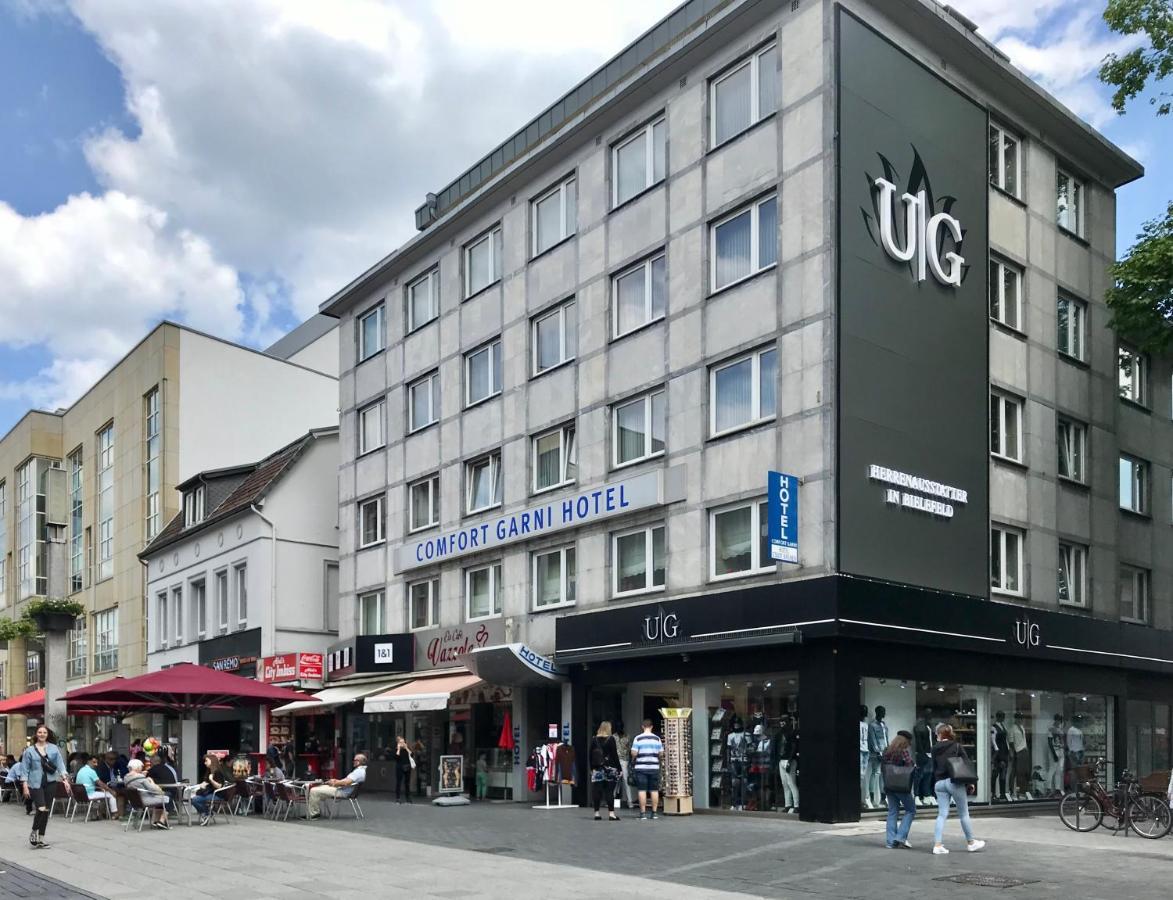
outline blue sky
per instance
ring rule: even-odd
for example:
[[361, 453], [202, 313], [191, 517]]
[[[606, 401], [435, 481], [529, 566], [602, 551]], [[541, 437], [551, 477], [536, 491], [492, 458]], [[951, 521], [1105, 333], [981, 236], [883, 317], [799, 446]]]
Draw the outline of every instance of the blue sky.
[[[590, 0], [591, 16], [580, 15], [587, 0], [418, 3], [414, 0], [153, 0], [0, 0], [0, 283], [0, 434], [32, 406], [50, 408], [72, 401], [163, 316], [262, 347], [312, 312], [320, 301], [412, 233], [412, 210], [434, 189], [674, 6], [676, 0]], [[1119, 249], [1173, 197], [1173, 116], [1158, 121], [1142, 101], [1121, 118], [1113, 114], [1094, 73], [1104, 53], [1130, 46], [1103, 27], [1097, 0], [953, 0], [1020, 67], [1145, 165], [1148, 177], [1118, 193]]]

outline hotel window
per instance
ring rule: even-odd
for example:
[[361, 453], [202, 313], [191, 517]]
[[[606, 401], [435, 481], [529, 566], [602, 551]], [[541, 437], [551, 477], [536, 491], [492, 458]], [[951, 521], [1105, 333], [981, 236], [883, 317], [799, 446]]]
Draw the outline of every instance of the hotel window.
[[416, 531], [434, 526], [439, 523], [439, 475], [434, 475], [409, 485], [409, 531]]
[[990, 403], [991, 453], [999, 458], [1022, 462], [1022, 402], [1018, 399], [1001, 393], [992, 393]]
[[486, 566], [467, 569], [465, 573], [466, 621], [473, 621], [500, 615], [502, 610], [501, 596], [503, 587], [502, 578], [502, 567], [499, 562]]
[[1016, 197], [1020, 196], [1019, 186], [1020, 180], [1019, 139], [998, 125], [991, 122], [989, 129], [989, 171], [990, 183]]
[[612, 149], [613, 187], [613, 206], [618, 206], [664, 179], [666, 166], [666, 121], [661, 117], [641, 127], [638, 131], [617, 143]]
[[532, 323], [533, 337], [533, 375], [537, 375], [573, 359], [576, 353], [576, 304], [572, 301], [562, 304], [553, 310], [534, 318]]
[[710, 549], [709, 573], [712, 580], [716, 580], [775, 570], [776, 566], [770, 559], [768, 545], [767, 507], [765, 501], [756, 501], [709, 511]]
[[408, 428], [409, 432], [417, 431], [429, 426], [438, 421], [440, 409], [440, 377], [437, 371], [417, 380], [408, 386], [408, 411], [409, 419]]
[[1119, 575], [1119, 606], [1120, 620], [1147, 624], [1149, 616], [1150, 574], [1148, 570], [1121, 565]]
[[662, 253], [625, 270], [614, 277], [612, 283], [613, 307], [613, 336], [619, 337], [665, 317], [667, 293], [665, 255]]
[[467, 495], [466, 502], [466, 512], [470, 514], [480, 512], [500, 505], [502, 501], [502, 476], [500, 451], [467, 463], [465, 467], [465, 475]]
[[248, 623], [248, 600], [247, 565], [243, 564], [234, 567], [233, 574], [235, 585], [235, 595], [238, 627], [243, 629]]
[[1086, 606], [1087, 570], [1087, 548], [1082, 545], [1060, 541], [1059, 546], [1058, 599], [1060, 604], [1081, 607]]
[[[0, 481], [0, 609], [8, 606], [7, 583], [8, 532], [7, 525], [7, 481]], [[0, 683], [0, 692], [4, 686]]]
[[990, 318], [1014, 330], [1022, 331], [1021, 297], [1022, 271], [1009, 263], [992, 256], [989, 263], [989, 284]]
[[358, 502], [360, 536], [359, 547], [364, 548], [380, 543], [384, 540], [384, 523], [383, 496], [377, 496]]
[[113, 607], [108, 609], [94, 613], [93, 618], [95, 639], [94, 644], [94, 674], [113, 670], [118, 668], [118, 607]]
[[574, 234], [576, 229], [576, 180], [570, 177], [532, 202], [533, 255], [536, 256]]
[[533, 609], [538, 610], [574, 604], [576, 597], [576, 553], [574, 547], [565, 547], [560, 549], [533, 553]]
[[465, 406], [471, 406], [500, 393], [502, 389], [502, 342], [498, 339], [465, 354]]
[[535, 437], [533, 441], [534, 493], [572, 483], [576, 479], [577, 458], [575, 425], [570, 424]]
[[711, 123], [711, 144], [714, 148], [744, 131], [775, 110], [777, 73], [776, 50], [773, 44], [747, 58], [711, 81], [710, 87]]
[[144, 478], [146, 490], [146, 539], [150, 541], [158, 532], [160, 527], [161, 511], [161, 414], [159, 390], [155, 387], [144, 396]]
[[1148, 515], [1149, 464], [1142, 460], [1122, 454], [1119, 458], [1119, 505], [1121, 509], [1143, 515]]
[[1023, 547], [1024, 535], [1022, 531], [1004, 526], [998, 525], [991, 528], [991, 576], [990, 581], [992, 591], [1020, 596], [1023, 595]]
[[614, 463], [616, 467], [661, 455], [665, 452], [665, 390], [659, 390], [649, 394], [614, 406], [612, 411]]
[[184, 509], [185, 527], [189, 527], [203, 521], [206, 512], [205, 505], [206, 494], [205, 486], [201, 484], [185, 493], [183, 505]]
[[1085, 464], [1087, 445], [1087, 433], [1086, 426], [1074, 420], [1063, 417], [1057, 419], [1058, 476], [1080, 482], [1085, 482]]
[[68, 464], [70, 483], [70, 529], [69, 533], [70, 547], [70, 593], [78, 592], [84, 588], [83, 507], [84, 464], [82, 448], [78, 447], [68, 458]]
[[358, 595], [358, 634], [363, 635], [376, 635], [384, 633], [384, 594], [381, 590]]
[[384, 333], [384, 320], [385, 312], [383, 304], [379, 305], [359, 316], [356, 323], [357, 331], [358, 357], [359, 363], [366, 360], [383, 350], [385, 346]]
[[1084, 220], [1084, 183], [1060, 168], [1057, 172], [1057, 224], [1062, 228], [1078, 236], [1083, 236]]
[[413, 331], [437, 318], [439, 303], [439, 268], [433, 268], [429, 272], [409, 283], [406, 289], [407, 332]]
[[713, 223], [710, 228], [711, 290], [716, 291], [749, 277], [776, 264], [778, 236], [777, 196], [769, 196]]
[[665, 525], [656, 526], [613, 534], [612, 547], [613, 596], [619, 597], [664, 589], [665, 583]]
[[215, 573], [214, 578], [216, 595], [218, 634], [226, 634], [229, 626], [229, 618], [230, 600], [228, 574], [226, 570], [222, 570]]
[[113, 577], [114, 484], [113, 466], [114, 456], [114, 428], [112, 422], [97, 433], [98, 523], [98, 581]]
[[75, 619], [72, 629], [69, 630], [67, 638], [68, 642], [67, 678], [72, 679], [86, 676], [88, 651], [87, 630], [87, 620], [84, 614]]
[[434, 578], [423, 581], [415, 582], [408, 585], [409, 627], [413, 630], [423, 629], [437, 626], [439, 622], [439, 580]]
[[1060, 295], [1057, 301], [1057, 346], [1059, 353], [1080, 361], [1085, 359], [1085, 341], [1087, 317], [1087, 305], [1081, 301]]
[[492, 229], [465, 246], [465, 298], [471, 297], [500, 279], [502, 268], [502, 233], [499, 226]]
[[1122, 398], [1142, 406], [1148, 406], [1148, 357], [1128, 347], [1120, 346], [1118, 357], [1118, 390]]
[[192, 606], [195, 623], [194, 631], [198, 640], [205, 639], [207, 632], [207, 618], [206, 585], [202, 579], [191, 583]]
[[357, 414], [358, 430], [358, 451], [361, 455], [383, 447], [385, 443], [385, 415], [386, 405], [385, 400], [381, 399], [360, 409]]
[[773, 418], [775, 414], [776, 372], [776, 350], [771, 347], [735, 359], [710, 369], [710, 436], [714, 437], [730, 431]]
[[164, 649], [168, 647], [170, 643], [169, 617], [169, 594], [165, 591], [157, 594], [157, 620], [158, 634], [157, 636], [159, 648]]
[[175, 646], [180, 646], [183, 642], [184, 629], [183, 626], [183, 604], [182, 587], [176, 587], [172, 589], [172, 617], [174, 625], [174, 640]]

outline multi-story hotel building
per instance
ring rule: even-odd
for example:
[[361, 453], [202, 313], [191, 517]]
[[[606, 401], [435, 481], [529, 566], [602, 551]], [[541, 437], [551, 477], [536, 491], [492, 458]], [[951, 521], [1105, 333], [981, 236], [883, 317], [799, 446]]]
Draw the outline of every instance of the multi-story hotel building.
[[[685, 782], [696, 808], [798, 809], [805, 819], [848, 820], [879, 800], [878, 753], [899, 728], [912, 730], [922, 759], [935, 723], [950, 722], [978, 761], [980, 802], [1034, 798], [1063, 786], [1067, 769], [1104, 755], [1143, 773], [1168, 767], [1173, 674], [1170, 360], [1144, 358], [1110, 330], [1103, 297], [1115, 251], [1115, 189], [1143, 175], [1139, 165], [1023, 75], [964, 18], [933, 2], [689, 0], [419, 207], [418, 234], [329, 299], [321, 311], [341, 319], [340, 633], [359, 665], [408, 677], [434, 665], [463, 665], [440, 687], [423, 680], [352, 705], [344, 732], [349, 743], [377, 751], [399, 732], [465, 756], [487, 754], [499, 793], [529, 799], [521, 781], [528, 751], [550, 739], [571, 741], [580, 761], [600, 720], [622, 721], [628, 735], [669, 706], [692, 709]], [[767, 495], [771, 471], [790, 474], [785, 501]], [[520, 751], [497, 750], [506, 712]]]

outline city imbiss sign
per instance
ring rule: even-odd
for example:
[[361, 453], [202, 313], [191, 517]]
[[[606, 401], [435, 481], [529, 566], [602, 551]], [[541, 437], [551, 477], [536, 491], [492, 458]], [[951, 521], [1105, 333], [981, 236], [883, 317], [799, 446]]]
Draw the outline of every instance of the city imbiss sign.
[[323, 676], [323, 653], [291, 653], [264, 657], [258, 667], [257, 680], [266, 683], [277, 683], [321, 681]]

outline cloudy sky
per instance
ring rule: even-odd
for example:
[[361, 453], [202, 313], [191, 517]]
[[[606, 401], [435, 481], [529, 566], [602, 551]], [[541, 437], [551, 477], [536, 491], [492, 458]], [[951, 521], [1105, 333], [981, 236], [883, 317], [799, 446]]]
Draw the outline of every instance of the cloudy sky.
[[[441, 186], [674, 6], [674, 0], [284, 0], [0, 0], [0, 434], [30, 407], [52, 408], [70, 403], [162, 317], [174, 318], [234, 340], [263, 347], [317, 309], [319, 302], [413, 233], [413, 211], [427, 191]], [[1149, 176], [1120, 194], [1120, 247], [1173, 196], [1173, 116], [1157, 123], [1145, 105], [1115, 117], [1094, 72], [1106, 52], [1127, 47], [1101, 25], [1099, 0], [951, 0], [1022, 68], [1146, 165]]]

